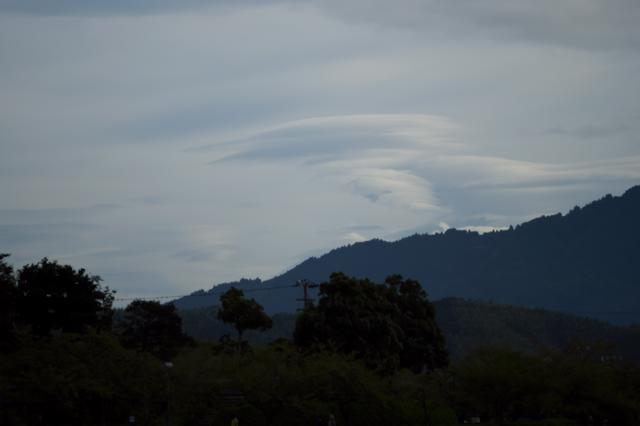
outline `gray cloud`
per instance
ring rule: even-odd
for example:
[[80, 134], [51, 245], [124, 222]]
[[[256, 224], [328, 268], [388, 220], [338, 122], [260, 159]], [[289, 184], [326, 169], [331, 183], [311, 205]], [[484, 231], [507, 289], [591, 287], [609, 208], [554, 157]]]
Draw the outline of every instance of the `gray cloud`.
[[489, 0], [480, 2], [473, 0], [462, 0], [454, 2], [443, 0], [401, 0], [391, 3], [379, 0], [354, 0], [346, 2], [333, 0], [309, 0], [294, 3], [289, 0], [270, 0], [266, 2], [251, 0], [240, 1], [220, 0], [211, 1], [199, 0], [117, 0], [111, 1], [89, 0], [0, 0], [0, 12], [60, 16], [143, 15], [159, 13], [163, 14], [217, 10], [224, 12], [240, 9], [277, 4], [305, 4], [319, 8], [330, 14], [349, 21], [363, 22], [378, 26], [405, 30], [410, 29], [449, 39], [453, 37], [469, 38], [483, 36], [495, 39], [538, 42], [551, 45], [555, 44], [587, 49], [630, 48], [635, 50], [640, 47], [640, 30], [636, 24], [640, 19], [640, 4], [635, 0], [610, 0], [605, 2], [598, 0], [573, 1], [569, 0], [544, 0], [532, 2], [501, 0]]
[[126, 295], [178, 294], [245, 276], [269, 277], [315, 253], [372, 237], [399, 238], [410, 233], [440, 230], [442, 225], [501, 227], [541, 214], [567, 210], [609, 192], [619, 193], [638, 181], [640, 149], [639, 57], [635, 54], [637, 3], [614, 0], [610, 3], [560, 1], [520, 2], [370, 1], [240, 2], [57, 2], [0, 0], [0, 121], [2, 154], [0, 158], [0, 237], [17, 266], [47, 255], [86, 268]]
[[386, 150], [390, 153], [395, 149], [419, 146], [423, 149], [454, 149], [460, 145], [451, 140], [454, 126], [449, 120], [443, 117], [415, 114], [379, 114], [375, 115], [355, 115], [316, 117], [285, 123], [274, 128], [260, 131], [246, 137], [197, 148], [198, 152], [217, 151], [235, 151], [216, 160], [218, 162], [242, 159], [254, 159], [291, 157], [305, 159], [315, 162], [318, 158], [329, 161], [358, 154], [363, 150]]
[[[429, 182], [409, 171], [401, 169], [403, 159], [419, 154], [442, 152], [460, 149], [462, 145], [453, 140], [454, 126], [450, 121], [442, 117], [415, 114], [411, 115], [366, 115], [319, 117], [288, 123], [254, 134], [249, 137], [206, 147], [209, 150], [221, 149], [223, 153], [233, 147], [239, 151], [232, 154], [224, 155], [213, 163], [240, 161], [263, 161], [302, 160], [304, 164], [340, 181], [354, 192], [373, 202], [387, 203], [405, 208], [436, 211], [440, 209], [432, 193]], [[399, 167], [393, 165], [400, 162]]]
[[625, 124], [615, 123], [601, 123], [599, 124], [585, 124], [574, 128], [554, 127], [547, 130], [544, 133], [561, 137], [570, 136], [582, 139], [598, 139], [603, 140], [622, 134], [629, 133], [631, 130], [629, 126]]
[[345, 2], [333, 1], [320, 2], [331, 12], [350, 20], [363, 21], [378, 25], [404, 29], [408, 28], [432, 34], [436, 33], [448, 37], [474, 37], [483, 36], [496, 39], [539, 42], [546, 44], [556, 44], [582, 48], [625, 48], [638, 49], [640, 45], [640, 30], [636, 24], [640, 19], [640, 4], [634, 0], [614, 0], [603, 2], [599, 0], [574, 1], [568, 0], [546, 0], [529, 2], [523, 1], [495, 0], [482, 1], [466, 0], [452, 2], [444, 0], [401, 0], [392, 4], [379, 0]]
[[[601, 185], [607, 182], [623, 187], [640, 181], [640, 156], [617, 158], [586, 162], [560, 163], [523, 161], [494, 156], [472, 154], [473, 148], [458, 141], [458, 125], [443, 117], [412, 115], [379, 115], [375, 116], [355, 116], [325, 117], [286, 124], [254, 134], [247, 138], [206, 147], [214, 152], [219, 148], [224, 156], [215, 163], [264, 161], [301, 163], [316, 174], [343, 184], [342, 189], [346, 189], [374, 203], [380, 203], [405, 209], [431, 212], [432, 216], [427, 220], [434, 221], [439, 217], [455, 223], [457, 219], [450, 214], [460, 215], [465, 210], [472, 211], [477, 205], [472, 201], [474, 194], [482, 194], [491, 203], [496, 201], [496, 197], [508, 196], [514, 204], [534, 208], [535, 204], [525, 200], [530, 199], [540, 202], [540, 196], [531, 198], [531, 193], [538, 193], [543, 197], [555, 193], [571, 193]], [[237, 145], [238, 153], [226, 154], [229, 145]], [[487, 226], [486, 222], [477, 225]]]
[[231, 245], [217, 245], [219, 246], [188, 248], [186, 248], [173, 254], [174, 257], [190, 262], [213, 262], [223, 260], [233, 253], [235, 247]]
[[88, 217], [110, 212], [115, 210], [124, 208], [125, 206], [121, 204], [94, 204], [96, 205], [78, 208], [59, 208], [29, 209], [0, 209], [0, 223], [18, 225], [32, 223], [50, 223], [55, 224], [60, 223], [77, 221]]
[[58, 223], [54, 224], [40, 223], [28, 223], [30, 224], [14, 225], [0, 224], [0, 240], [4, 246], [4, 250], [10, 252], [20, 246], [42, 242], [46, 240], [51, 241], [66, 239], [67, 240], [75, 238], [82, 234], [91, 233], [95, 234], [102, 228], [98, 225], [82, 223]]
[[[238, 2], [227, 0], [185, 0], [181, 1], [171, 0], [115, 0], [111, 1], [91, 0], [58, 0], [54, 1], [42, 0], [0, 0], [0, 11], [38, 15], [139, 15], [153, 13], [166, 13], [195, 10], [213, 6], [220, 7], [227, 7], [237, 6]], [[256, 1], [243, 0], [242, 3], [246, 5], [260, 3]]]

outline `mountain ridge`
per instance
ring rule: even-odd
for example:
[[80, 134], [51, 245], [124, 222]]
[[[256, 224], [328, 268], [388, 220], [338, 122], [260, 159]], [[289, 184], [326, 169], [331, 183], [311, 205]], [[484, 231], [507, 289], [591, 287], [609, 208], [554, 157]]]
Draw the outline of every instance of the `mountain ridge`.
[[270, 313], [295, 311], [300, 305], [301, 289], [292, 287], [300, 278], [322, 283], [335, 271], [380, 282], [387, 276], [396, 273], [420, 281], [431, 299], [459, 297], [553, 310], [596, 317], [618, 323], [640, 322], [640, 285], [637, 278], [640, 258], [640, 186], [634, 186], [620, 196], [607, 195], [582, 207], [575, 207], [565, 214], [545, 215], [506, 229], [480, 234], [474, 231], [452, 229], [436, 234], [414, 234], [392, 242], [376, 239], [336, 248], [318, 257], [311, 257], [282, 274], [265, 281], [245, 280], [240, 283], [227, 283], [209, 290], [212, 298], [191, 296], [175, 300], [175, 304], [181, 309], [216, 304], [216, 294], [233, 285], [250, 291], [264, 289], [250, 294]]

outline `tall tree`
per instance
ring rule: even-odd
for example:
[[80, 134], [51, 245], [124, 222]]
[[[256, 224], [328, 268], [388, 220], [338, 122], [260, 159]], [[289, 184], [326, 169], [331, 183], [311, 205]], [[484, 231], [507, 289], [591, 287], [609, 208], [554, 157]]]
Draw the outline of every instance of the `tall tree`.
[[112, 306], [114, 292], [108, 288], [100, 286], [101, 278], [97, 276], [88, 275], [83, 268], [77, 271], [68, 265], [61, 265], [44, 257], [39, 263], [24, 266], [18, 273], [18, 293], [17, 297], [18, 321], [31, 327], [33, 333], [40, 335], [49, 335], [52, 330], [59, 329], [65, 332], [82, 332], [88, 327], [107, 328], [111, 326], [113, 313]]
[[14, 341], [14, 321], [15, 317], [17, 292], [13, 267], [3, 260], [10, 255], [6, 254], [0, 254], [0, 351], [4, 351], [13, 347]]
[[124, 312], [124, 317], [117, 325], [124, 346], [153, 354], [157, 357], [166, 360], [172, 358], [179, 348], [192, 340], [183, 334], [182, 327], [182, 320], [173, 304], [162, 304], [156, 301], [135, 300], [127, 306]]
[[231, 287], [227, 292], [220, 296], [221, 307], [218, 311], [217, 318], [222, 321], [233, 325], [237, 332], [238, 336], [238, 343], [242, 342], [242, 335], [245, 330], [254, 329], [266, 330], [272, 327], [272, 320], [264, 311], [263, 307], [254, 300], [245, 298], [242, 290]]
[[399, 367], [408, 368], [416, 372], [447, 366], [448, 359], [443, 336], [435, 321], [435, 311], [418, 282], [411, 280], [404, 280], [399, 276], [390, 276], [382, 286], [371, 281], [351, 278], [341, 273], [333, 273], [329, 281], [320, 285], [318, 305], [307, 309], [297, 318], [294, 340], [297, 345], [308, 348], [330, 347], [340, 352], [357, 354], [373, 367], [386, 371], [392, 371]]

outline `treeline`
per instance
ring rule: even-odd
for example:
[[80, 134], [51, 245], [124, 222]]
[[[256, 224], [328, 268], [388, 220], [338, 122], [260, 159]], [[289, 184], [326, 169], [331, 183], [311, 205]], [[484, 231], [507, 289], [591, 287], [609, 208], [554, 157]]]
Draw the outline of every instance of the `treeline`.
[[[576, 343], [598, 345], [607, 349], [607, 356], [615, 356], [627, 360], [640, 361], [640, 326], [618, 326], [599, 320], [539, 309], [532, 309], [508, 305], [454, 298], [448, 298], [433, 302], [436, 312], [436, 320], [445, 338], [446, 348], [453, 360], [457, 360], [484, 346], [501, 346], [531, 354], [549, 349], [562, 350]], [[203, 308], [179, 309], [178, 313], [182, 319], [184, 332], [197, 340], [217, 342], [222, 336], [233, 333], [233, 328], [216, 318], [217, 306]], [[253, 345], [264, 345], [279, 338], [291, 339], [294, 333], [297, 314], [277, 314], [272, 316], [273, 327], [264, 331], [248, 331], [244, 337]]]
[[[113, 292], [101, 286], [99, 278], [47, 260], [15, 271], [0, 258], [3, 345], [0, 354], [0, 425], [229, 425], [234, 418], [242, 425], [447, 425], [471, 422], [530, 425], [636, 424], [640, 423], [640, 370], [637, 365], [610, 356], [605, 347], [577, 344], [560, 351], [551, 350], [528, 353], [497, 347], [481, 349], [450, 363], [434, 308], [417, 282], [393, 275], [380, 284], [336, 274], [320, 285], [318, 302], [297, 316], [292, 339], [280, 339], [261, 346], [251, 346], [244, 340], [251, 329], [268, 329], [278, 323], [264, 314], [263, 308], [236, 289], [225, 293], [215, 317], [230, 325], [228, 336], [219, 342], [199, 342], [185, 336], [175, 306], [135, 300], [113, 320]], [[29, 307], [29, 296], [41, 303]]]
[[617, 326], [601, 320], [545, 310], [454, 298], [447, 298], [434, 303], [437, 310], [437, 320], [447, 340], [447, 347], [453, 357], [460, 358], [483, 346], [504, 346], [533, 354], [550, 348], [561, 350], [576, 344], [597, 345], [607, 349], [608, 356], [614, 356], [636, 361], [640, 361], [640, 326]]
[[167, 415], [171, 425], [228, 425], [235, 416], [244, 425], [304, 425], [327, 424], [328, 416], [334, 414], [338, 425], [452, 425], [478, 418], [484, 423], [532, 425], [577, 425], [594, 424], [637, 425], [640, 421], [640, 373], [637, 366], [612, 361], [602, 362], [597, 348], [578, 347], [566, 352], [551, 352], [534, 356], [504, 348], [492, 348], [471, 354], [450, 366], [427, 373], [415, 374], [406, 369], [382, 376], [354, 357], [330, 351], [308, 353], [285, 341], [238, 352], [223, 344], [203, 343], [182, 348], [172, 360], [173, 367], [167, 367], [161, 360], [146, 353], [124, 348], [112, 334], [103, 333], [65, 334], [45, 339], [24, 338], [18, 350], [0, 355], [0, 424], [5, 425], [124, 425], [132, 415], [136, 424], [155, 425], [166, 424]]

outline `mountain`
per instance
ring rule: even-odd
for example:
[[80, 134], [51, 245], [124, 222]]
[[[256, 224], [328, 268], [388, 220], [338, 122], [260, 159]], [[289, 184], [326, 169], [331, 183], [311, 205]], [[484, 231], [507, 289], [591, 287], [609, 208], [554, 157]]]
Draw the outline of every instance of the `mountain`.
[[[600, 344], [613, 347], [606, 350], [607, 354], [620, 356], [626, 359], [640, 360], [640, 327], [615, 326], [603, 321], [538, 309], [532, 309], [457, 298], [448, 298], [434, 302], [437, 322], [444, 335], [448, 351], [453, 359], [458, 359], [483, 346], [504, 346], [527, 352], [533, 352], [549, 348], [564, 349], [575, 343], [587, 344], [595, 348]], [[225, 333], [233, 336], [235, 332], [232, 327], [217, 320], [214, 307], [179, 310], [185, 333], [199, 340], [218, 341]], [[292, 338], [295, 325], [296, 314], [276, 314], [273, 318], [273, 327], [265, 332], [247, 331], [245, 337], [253, 344], [267, 344], [279, 338]]]
[[372, 240], [335, 249], [318, 258], [312, 257], [285, 273], [266, 281], [247, 280], [243, 283], [230, 283], [174, 301], [179, 308], [215, 305], [220, 293], [232, 285], [238, 285], [265, 307], [268, 313], [293, 312], [302, 305], [296, 299], [302, 297], [302, 289], [293, 287], [297, 280], [306, 279], [316, 282], [326, 281], [332, 272], [341, 271], [348, 275], [368, 278], [380, 282], [388, 275], [398, 273], [421, 282], [432, 300], [448, 297], [459, 297], [553, 310], [595, 317], [622, 324], [640, 321], [640, 186], [636, 186], [617, 197], [608, 195], [581, 208], [576, 207], [566, 214], [543, 216], [509, 229], [482, 234], [475, 232], [450, 229], [443, 233], [414, 235], [392, 242]]

